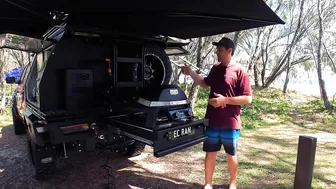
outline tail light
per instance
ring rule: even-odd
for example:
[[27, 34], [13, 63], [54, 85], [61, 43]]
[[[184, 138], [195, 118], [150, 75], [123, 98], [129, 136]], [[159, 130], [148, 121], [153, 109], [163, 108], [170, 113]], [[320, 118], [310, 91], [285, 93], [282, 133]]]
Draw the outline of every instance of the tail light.
[[62, 132], [66, 134], [71, 133], [83, 131], [85, 131], [89, 129], [89, 125], [86, 123], [82, 124], [78, 124], [74, 125], [62, 126], [59, 128], [63, 131]]

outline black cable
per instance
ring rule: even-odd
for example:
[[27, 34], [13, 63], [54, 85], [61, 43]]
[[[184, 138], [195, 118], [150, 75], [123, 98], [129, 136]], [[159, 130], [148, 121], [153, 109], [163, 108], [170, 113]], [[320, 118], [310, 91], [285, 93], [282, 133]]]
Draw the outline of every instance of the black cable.
[[103, 178], [107, 181], [99, 186], [100, 189], [112, 189], [116, 188], [115, 182], [115, 178], [113, 172], [113, 168], [110, 166], [109, 165], [111, 160], [111, 156], [105, 153], [107, 151], [105, 150], [110, 150], [112, 153], [112, 149], [108, 146], [110, 145], [106, 141], [103, 143], [97, 143], [97, 148], [100, 149], [100, 155], [101, 155], [107, 158], [106, 159], [104, 163], [100, 166], [105, 172], [106, 173]]

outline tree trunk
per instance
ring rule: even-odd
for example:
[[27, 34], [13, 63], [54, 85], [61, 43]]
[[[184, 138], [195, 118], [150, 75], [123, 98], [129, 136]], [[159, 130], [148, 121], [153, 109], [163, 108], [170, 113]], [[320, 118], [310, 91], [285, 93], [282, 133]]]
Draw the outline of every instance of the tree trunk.
[[254, 63], [253, 69], [254, 73], [254, 76], [255, 88], [259, 88], [260, 87], [258, 77], [258, 72], [256, 64]]
[[2, 94], [1, 98], [0, 111], [1, 116], [4, 112], [5, 107], [6, 103], [6, 84], [3, 82], [1, 85], [2, 90], [1, 88], [2, 93], [0, 94]]
[[[292, 43], [290, 45], [289, 52], [288, 52], [289, 54], [287, 58], [287, 69], [285, 83], [283, 89], [283, 93], [286, 93], [290, 77], [290, 72], [292, 64], [291, 63], [291, 56], [293, 47], [296, 42], [295, 42], [299, 36], [298, 35], [300, 28], [301, 30], [301, 25], [303, 12], [304, 4], [305, 0], [302, 0], [300, 4], [300, 11], [298, 21], [297, 27], [294, 34], [292, 41]], [[291, 25], [292, 27], [292, 24]]]
[[[199, 89], [199, 85], [197, 85], [194, 81], [190, 90], [188, 100], [189, 98], [190, 103], [192, 108], [194, 108], [195, 102], [196, 101]], [[199, 38], [198, 40], [197, 51], [197, 65], [195, 65], [199, 68], [202, 68], [202, 60], [201, 62], [202, 48], [203, 38]], [[199, 74], [199, 70], [197, 73]]]
[[257, 28], [257, 32], [258, 31], [256, 44], [253, 52], [249, 63], [248, 64], [247, 69], [248, 67], [248, 71], [251, 71], [253, 67], [253, 66], [256, 62], [254, 61], [258, 58], [255, 58], [260, 55], [257, 55], [257, 51], [259, 50], [259, 46], [260, 38], [263, 32], [264, 31], [259, 28]]
[[179, 67], [175, 66], [173, 73], [175, 73], [173, 75], [174, 77], [173, 78], [172, 85], [178, 85], [179, 83], [179, 79], [181, 75], [182, 71]]
[[199, 89], [199, 85], [194, 82], [193, 83], [190, 90], [189, 94], [190, 104], [191, 102], [191, 107], [193, 108], [195, 107], [195, 103], [197, 98]]
[[2, 77], [4, 76], [3, 72], [5, 68], [3, 67], [5, 67], [5, 63], [3, 62], [6, 62], [2, 59], [4, 59], [4, 49], [0, 49], [0, 85], [3, 79], [6, 79]]
[[12, 50], [12, 48], [9, 52], [9, 53], [15, 60], [18, 66], [22, 69], [23, 69], [24, 65], [24, 55], [22, 51]]
[[[286, 75], [285, 82], [283, 87], [283, 91], [281, 91], [285, 94], [287, 91], [288, 84], [289, 82], [290, 72], [291, 64], [290, 59], [291, 55], [292, 45], [293, 42], [289, 45], [289, 52], [288, 50], [289, 56], [287, 58]], [[293, 11], [292, 6], [290, 6], [291, 12], [290, 11], [291, 17], [290, 15], [291, 19], [290, 26], [290, 31], [292, 30], [293, 22]], [[293, 41], [294, 41], [296, 37], [297, 33], [298, 30], [300, 25], [299, 24], [297, 29], [296, 27], [295, 33], [293, 37]], [[290, 36], [289, 34], [287, 40], [287, 44], [288, 46]], [[302, 14], [302, 10], [301, 8], [300, 14]], [[300, 23], [300, 16], [299, 19], [298, 23]], [[303, 3], [304, 0], [302, 0]]]
[[2, 49], [0, 49], [0, 100], [1, 98], [0, 105], [0, 115], [2, 115], [4, 111], [5, 105], [6, 92], [5, 83], [5, 78], [3, 78], [4, 74], [5, 64], [3, 60], [4, 56], [3, 57], [4, 53], [4, 50]]
[[323, 44], [324, 48], [329, 60], [330, 60], [330, 61], [332, 65], [331, 64], [332, 70], [336, 75], [336, 63], [333, 59], [329, 53], [327, 48], [326, 48], [325, 44]]
[[174, 74], [173, 73], [174, 77], [172, 84], [174, 85], [178, 84], [178, 75], [179, 69], [176, 65], [175, 68], [173, 72]]
[[267, 38], [266, 37], [266, 41], [265, 48], [262, 47], [261, 53], [262, 67], [261, 74], [261, 78], [262, 86], [265, 86], [265, 81], [266, 67], [268, 62], [269, 56], [269, 48], [268, 50], [270, 41], [270, 39], [272, 31], [273, 33], [274, 27], [270, 27]]
[[289, 81], [290, 73], [291, 64], [289, 56], [288, 59], [287, 68], [285, 81], [283, 89], [283, 90], [284, 95], [287, 91]]
[[323, 28], [322, 17], [321, 13], [320, 0], [318, 0], [318, 18], [319, 30], [317, 56], [317, 71], [321, 97], [324, 103], [325, 108], [329, 110], [333, 109], [328, 99], [327, 93], [325, 87], [325, 83], [322, 76], [322, 72], [321, 59], [321, 48], [323, 36]]
[[235, 45], [236, 48], [237, 46], [240, 33], [240, 31], [236, 31], [238, 32], [235, 32], [234, 36], [234, 40], [233, 41]]

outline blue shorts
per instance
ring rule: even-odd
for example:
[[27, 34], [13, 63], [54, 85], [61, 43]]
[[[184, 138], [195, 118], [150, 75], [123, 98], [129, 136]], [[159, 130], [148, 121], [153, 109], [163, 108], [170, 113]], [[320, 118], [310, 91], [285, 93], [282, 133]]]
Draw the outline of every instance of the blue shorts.
[[240, 130], [238, 129], [231, 129], [215, 128], [207, 127], [206, 130], [206, 135], [208, 138], [204, 141], [203, 146], [203, 151], [208, 152], [216, 152], [220, 150], [222, 145], [224, 146], [224, 149], [226, 153], [231, 155], [233, 156], [236, 154], [238, 145], [238, 141], [240, 134]]

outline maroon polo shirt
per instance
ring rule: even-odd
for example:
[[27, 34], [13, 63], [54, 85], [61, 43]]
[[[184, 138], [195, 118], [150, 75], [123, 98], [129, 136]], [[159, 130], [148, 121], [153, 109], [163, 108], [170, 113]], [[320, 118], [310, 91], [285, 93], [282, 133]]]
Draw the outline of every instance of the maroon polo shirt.
[[[224, 66], [220, 64], [217, 64], [212, 67], [208, 76], [204, 78], [205, 83], [211, 88], [210, 91], [209, 98], [214, 98], [214, 92], [222, 95], [226, 97], [245, 96], [252, 96], [252, 89], [251, 89], [249, 76], [247, 72], [242, 65], [238, 64], [233, 64], [228, 66]], [[241, 129], [241, 121], [240, 117], [241, 105], [230, 105], [228, 104], [222, 107], [216, 108], [208, 104], [206, 113], [205, 117], [209, 120], [209, 127], [218, 127], [232, 129]]]

